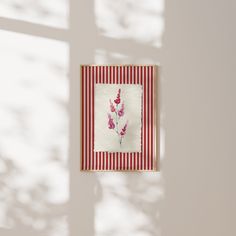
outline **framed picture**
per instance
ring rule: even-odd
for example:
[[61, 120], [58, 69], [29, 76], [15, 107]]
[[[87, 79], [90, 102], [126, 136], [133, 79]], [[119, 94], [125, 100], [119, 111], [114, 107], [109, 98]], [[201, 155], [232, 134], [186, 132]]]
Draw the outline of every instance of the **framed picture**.
[[156, 171], [159, 169], [158, 162], [159, 159], [158, 102], [157, 90], [158, 86], [158, 66], [154, 65], [81, 65], [81, 164], [81, 171]]

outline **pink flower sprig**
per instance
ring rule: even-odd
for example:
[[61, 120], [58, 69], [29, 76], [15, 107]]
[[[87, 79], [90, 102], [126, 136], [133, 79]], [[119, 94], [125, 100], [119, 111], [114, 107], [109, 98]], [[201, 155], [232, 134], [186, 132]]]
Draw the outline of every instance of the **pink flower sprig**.
[[128, 124], [128, 120], [122, 129], [121, 128], [120, 135], [120, 146], [122, 144], [122, 140], [124, 137], [125, 136]]
[[121, 89], [119, 89], [117, 94], [117, 98], [113, 101], [118, 105], [120, 102], [120, 97]]
[[[111, 114], [108, 114], [108, 128], [111, 129], [115, 130], [115, 131], [119, 138], [119, 142], [121, 146], [122, 142], [122, 141], [125, 136], [127, 131], [128, 121], [126, 121], [126, 122], [122, 129], [119, 132], [119, 119], [124, 116], [125, 113], [124, 112], [125, 106], [123, 101], [121, 105], [120, 106], [121, 100], [121, 89], [119, 89], [117, 93], [116, 100], [115, 98], [114, 103], [116, 104], [116, 108], [111, 100], [111, 98], [109, 101]], [[114, 114], [115, 116], [113, 119], [112, 114]], [[115, 119], [115, 124], [114, 122]]]
[[123, 128], [121, 130], [120, 134], [122, 137], [126, 134], [126, 130], [128, 125], [128, 121], [127, 121]]
[[110, 129], [114, 129], [115, 127], [115, 125], [113, 119], [109, 113], [108, 115], [108, 128]]
[[110, 110], [111, 112], [115, 112], [116, 111], [115, 107], [111, 101], [111, 99], [109, 100], [110, 104]]
[[118, 116], [121, 117], [124, 115], [124, 103], [122, 103], [121, 108], [122, 109], [118, 110]]

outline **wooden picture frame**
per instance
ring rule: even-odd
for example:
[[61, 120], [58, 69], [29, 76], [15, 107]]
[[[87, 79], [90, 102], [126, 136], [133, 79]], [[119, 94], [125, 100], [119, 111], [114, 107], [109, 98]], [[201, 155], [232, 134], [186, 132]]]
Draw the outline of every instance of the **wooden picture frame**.
[[80, 171], [159, 171], [159, 116], [158, 69], [158, 65], [81, 65], [80, 69], [81, 81], [81, 144]]

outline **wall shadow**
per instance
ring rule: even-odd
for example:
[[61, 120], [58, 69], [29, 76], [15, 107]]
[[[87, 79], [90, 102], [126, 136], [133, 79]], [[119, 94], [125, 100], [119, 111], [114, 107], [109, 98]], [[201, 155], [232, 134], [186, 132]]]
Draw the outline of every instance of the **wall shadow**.
[[235, 158], [236, 154], [234, 141], [235, 137], [235, 109], [233, 109], [235, 101], [235, 43], [236, 30], [232, 25], [235, 20], [235, 2], [229, 1], [191, 1], [183, 0], [176, 2], [167, 0], [165, 17], [166, 25], [166, 31], [164, 35], [164, 43], [162, 59], [164, 65], [163, 72], [165, 79], [163, 83], [163, 97], [165, 107], [166, 155], [162, 168], [165, 181], [166, 194], [161, 213], [161, 225], [165, 236], [173, 235], [178, 236], [188, 235], [195, 236], [200, 235], [204, 236], [211, 235], [235, 235], [236, 231], [234, 220], [236, 211], [235, 198], [236, 194], [235, 181]]
[[[120, 64], [124, 63], [135, 64], [145, 63], [150, 64], [159, 64], [161, 55], [159, 48], [153, 46], [153, 39], [147, 42], [143, 42], [127, 37], [110, 37], [103, 33], [96, 23], [95, 6], [95, 1], [79, 0], [81, 1], [70, 0], [69, 29], [60, 29], [12, 19], [0, 18], [0, 28], [20, 33], [53, 39], [67, 43], [70, 51], [69, 56], [69, 76], [70, 98], [68, 107], [69, 115], [69, 162], [70, 184], [70, 200], [64, 205], [58, 207], [53, 214], [58, 215], [66, 215], [65, 212], [61, 213], [56, 213], [65, 210], [69, 218], [69, 234], [72, 236], [84, 235], [88, 236], [123, 235], [140, 235], [155, 236], [160, 235], [161, 230], [159, 225], [160, 215], [159, 213], [160, 201], [164, 193], [162, 177], [161, 173], [136, 174], [138, 173], [83, 173], [79, 171], [80, 167], [80, 70], [80, 64]], [[35, 229], [30, 226], [26, 228], [16, 220], [17, 226], [12, 230], [1, 229], [3, 234], [12, 236], [21, 230], [25, 236], [37, 235], [44, 236], [51, 235], [50, 228], [50, 220], [42, 231]], [[42, 201], [42, 194], [48, 192], [42, 182], [34, 187], [36, 188], [34, 196], [36, 202]], [[109, 214], [110, 210], [116, 210], [116, 203], [126, 211], [121, 211], [112, 215]], [[30, 207], [23, 206], [26, 210], [28, 216], [33, 216], [37, 217]], [[10, 185], [5, 181], [10, 175], [9, 169], [3, 179], [3, 186]], [[55, 207], [51, 204], [45, 204], [45, 208], [50, 212]], [[16, 213], [12, 210], [8, 214], [10, 218], [14, 219]], [[133, 2], [129, 8], [130, 12], [135, 11], [135, 5]], [[123, 21], [128, 16], [124, 15], [119, 24], [126, 26]], [[130, 220], [130, 215], [135, 219], [130, 223], [130, 227], [125, 223]], [[48, 219], [47, 213], [39, 215], [44, 219]], [[116, 183], [105, 181], [107, 177], [114, 180]], [[105, 204], [108, 199], [111, 205], [105, 208]], [[102, 227], [110, 221], [110, 227]], [[9, 191], [13, 191], [12, 195], [16, 194], [10, 186]], [[118, 226], [124, 227], [122, 232]], [[141, 11], [147, 11], [141, 7]], [[14, 207], [14, 203], [9, 205]], [[102, 213], [103, 217], [98, 216]], [[122, 11], [122, 4], [120, 8]]]
[[0, 30], [1, 40], [0, 48], [1, 52], [0, 61], [3, 65], [0, 75], [2, 79], [0, 83], [0, 114], [0, 199], [0, 235], [24, 235], [28, 236], [35, 235], [56, 235], [60, 232], [60, 236], [67, 236], [69, 228], [67, 223], [68, 213], [69, 188], [68, 184], [69, 180], [68, 159], [68, 97], [67, 64], [68, 59], [67, 46], [63, 43], [52, 40], [11, 32]]
[[[57, 224], [63, 224], [66, 215], [67, 203], [63, 204], [53, 204], [46, 198], [50, 189], [47, 183], [43, 180], [40, 181], [32, 187], [27, 189], [18, 188], [14, 186], [14, 182], [22, 173], [21, 168], [16, 166], [13, 161], [10, 160], [1, 156], [1, 166], [4, 166], [5, 170], [0, 172], [0, 187], [1, 209], [1, 224], [5, 224], [4, 228], [0, 227], [0, 234], [6, 236], [13, 236], [21, 234], [28, 236], [35, 235], [37, 236], [52, 235], [58, 232]], [[61, 235], [65, 235], [63, 231]]]
[[[80, 94], [79, 74], [79, 64], [119, 64], [128, 63], [160, 64], [161, 52], [159, 48], [153, 46], [153, 39], [147, 43], [128, 38], [123, 38], [109, 37], [102, 32], [96, 23], [97, 19], [95, 14], [96, 2], [83, 0], [76, 2], [71, 0], [71, 18], [70, 29], [72, 33], [72, 37], [70, 42], [71, 50], [70, 58], [71, 98], [71, 147], [71, 204], [71, 235], [102, 236], [117, 235], [139, 235], [156, 236], [161, 235], [160, 220], [160, 202], [164, 195], [164, 189], [162, 175], [161, 173], [150, 173], [146, 174], [138, 173], [80, 173], [78, 168], [79, 164], [79, 160], [78, 156], [80, 152], [78, 141], [80, 140], [79, 125], [80, 116], [79, 109]], [[135, 3], [130, 7], [130, 11], [135, 11]], [[125, 20], [126, 16], [125, 14], [121, 20]]]

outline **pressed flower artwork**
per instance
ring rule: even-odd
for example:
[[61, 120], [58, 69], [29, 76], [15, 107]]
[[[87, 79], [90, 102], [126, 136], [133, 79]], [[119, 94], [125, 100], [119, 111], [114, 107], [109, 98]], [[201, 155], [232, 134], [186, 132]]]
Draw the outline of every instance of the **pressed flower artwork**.
[[137, 66], [133, 65], [127, 66], [91, 66], [81, 66], [81, 170], [108, 171], [153, 171], [158, 169], [157, 162], [158, 158], [157, 119], [157, 103], [156, 99], [157, 79], [157, 66]]
[[108, 115], [108, 128], [114, 130], [115, 130], [115, 132], [119, 138], [119, 142], [121, 146], [122, 144], [122, 140], [125, 136], [128, 124], [128, 119], [127, 121], [123, 127], [122, 127], [120, 131], [119, 127], [119, 123], [120, 119], [124, 114], [124, 101], [120, 107], [121, 100], [120, 96], [121, 92], [121, 89], [119, 88], [116, 99], [115, 98], [114, 102], [116, 105], [115, 107], [111, 100], [110, 101], [110, 109], [111, 113], [113, 113], [115, 117], [115, 124], [114, 122], [111, 114], [109, 112]]
[[141, 123], [142, 119], [141, 112], [142, 88], [140, 85], [123, 84], [122, 85], [114, 84], [96, 84], [95, 87], [94, 110], [94, 150], [97, 152], [103, 151], [114, 152], [141, 152], [141, 127], [142, 127]]

